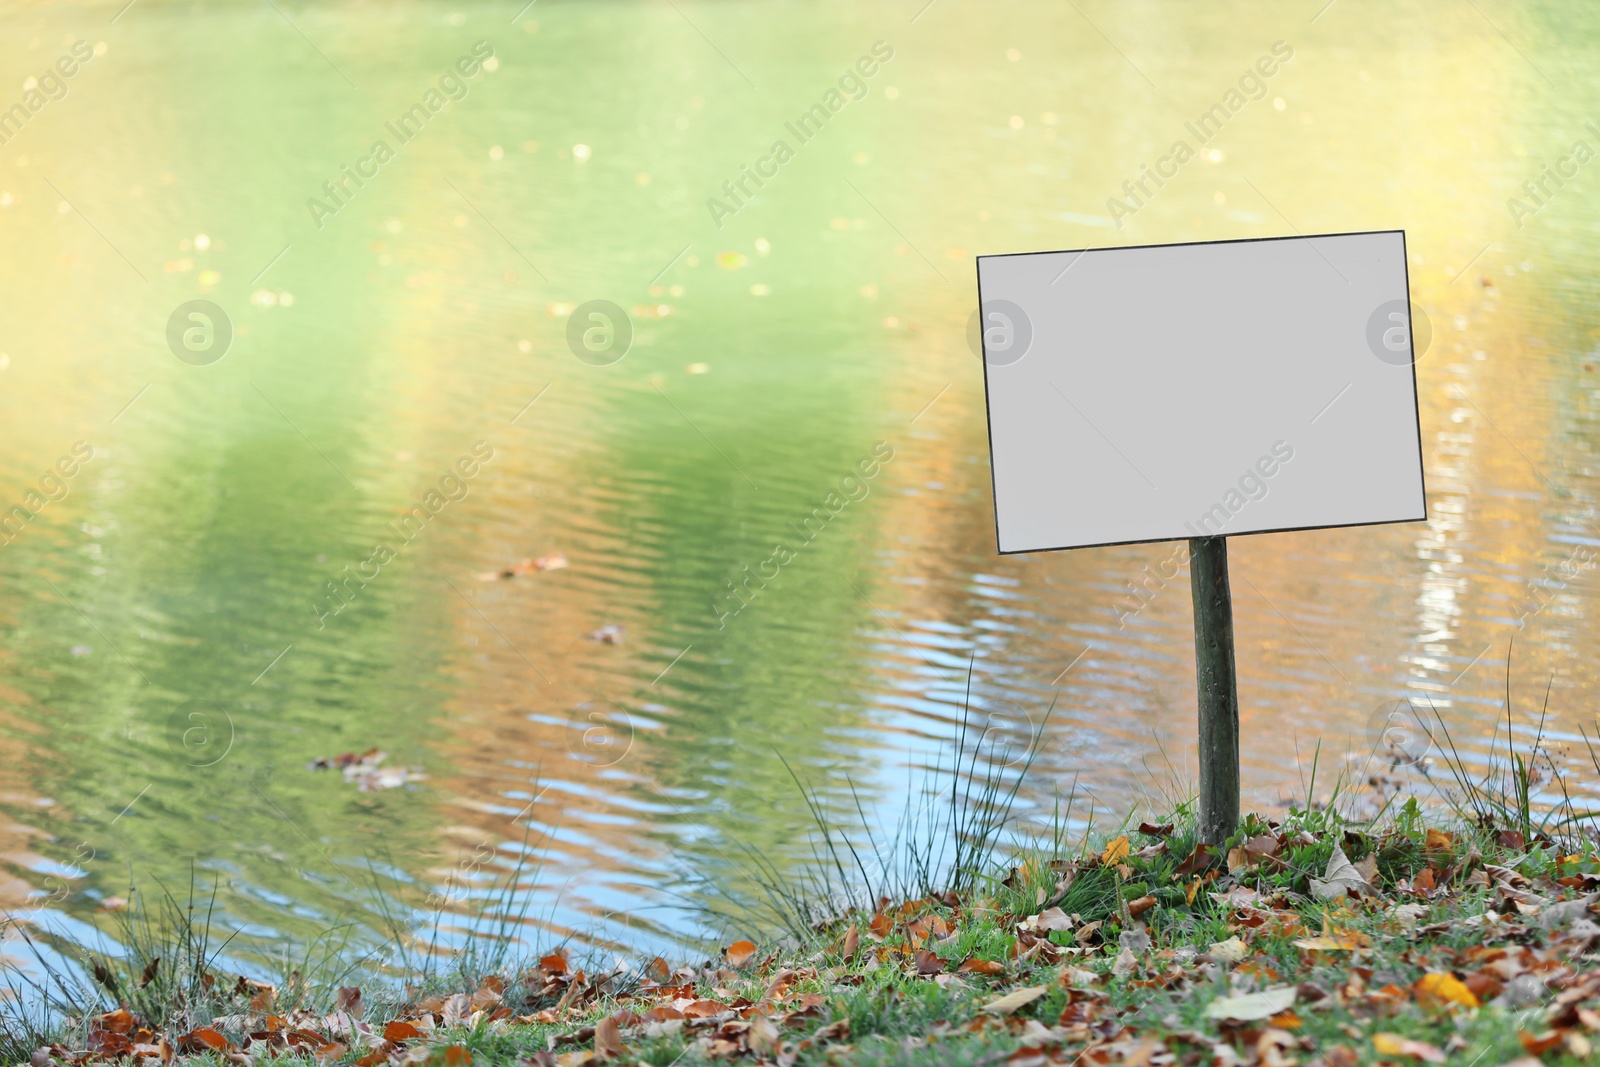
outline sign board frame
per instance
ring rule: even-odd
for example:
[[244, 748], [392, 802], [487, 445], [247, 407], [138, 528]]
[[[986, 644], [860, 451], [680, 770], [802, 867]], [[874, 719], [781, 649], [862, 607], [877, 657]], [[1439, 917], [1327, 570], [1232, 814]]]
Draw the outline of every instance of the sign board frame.
[[[1402, 514], [1387, 513], [1382, 517], [1363, 517], [1345, 521], [1286, 522], [1268, 525], [1251, 525], [1248, 521], [1240, 527], [1220, 530], [1222, 535], [1239, 536], [1250, 534], [1291, 532], [1420, 521], [1427, 520], [1426, 485], [1420, 419], [1420, 394], [1415, 367], [1419, 344], [1424, 354], [1431, 338], [1431, 327], [1419, 343], [1417, 317], [1421, 313], [1410, 300], [1409, 268], [1406, 258], [1405, 230], [1400, 229], [1205, 241], [1008, 253], [977, 256], [976, 261], [979, 308], [978, 334], [985, 381], [986, 425], [991, 458], [991, 478], [997, 546], [1001, 555], [1080, 548], [1156, 543], [1217, 534], [1208, 530], [1173, 531], [1159, 536], [1118, 536], [1090, 540], [1065, 538], [1049, 543], [1014, 535], [1008, 539], [1005, 521], [1002, 516], [1003, 499], [1007, 494], [1000, 469], [1007, 459], [996, 455], [996, 375], [1005, 373], [1005, 366], [1014, 360], [997, 360], [991, 349], [991, 321], [996, 294], [992, 283], [989, 294], [985, 293], [984, 276], [988, 262], [1029, 257], [1039, 258], [1041, 267], [1049, 260], [1066, 264], [1057, 279], [1073, 277], [1066, 272], [1077, 269], [1081, 262], [1093, 263], [1093, 257], [1112, 255], [1126, 257], [1163, 250], [1175, 250], [1178, 256], [1220, 246], [1297, 246], [1305, 248], [1304, 257], [1313, 276], [1325, 271], [1333, 294], [1344, 288], [1334, 274], [1339, 270], [1315, 243], [1345, 238], [1368, 238], [1397, 237], [1398, 273], [1394, 280], [1400, 288], [1383, 288], [1383, 283], [1365, 279], [1368, 288], [1380, 288], [1392, 298], [1370, 311], [1373, 317], [1384, 323], [1396, 318], [1404, 310], [1405, 340], [1404, 348], [1381, 350], [1375, 346], [1371, 320], [1367, 324], [1367, 344], [1373, 351], [1361, 351], [1359, 358], [1368, 361], [1367, 372], [1373, 374], [1395, 373], [1401, 365], [1407, 366], [1412, 431], [1405, 446], [1413, 452], [1404, 469], [1397, 469], [1396, 479], [1414, 473], [1414, 498], [1408, 495], [1406, 512]], [[1070, 420], [1087, 422], [1114, 450], [1118, 446], [1079, 410], [1075, 415], [1066, 407], [1073, 402], [1063, 392], [1060, 398], [1045, 398], [1054, 403], [1060, 402], [1060, 409]], [[1032, 347], [1019, 358], [1025, 361], [1039, 344], [1057, 342], [1059, 338], [1042, 339], [1034, 332], [1029, 341]], [[1159, 301], [1160, 294], [1140, 294], [1140, 300]], [[1294, 298], [1315, 299], [1313, 294], [1295, 291]], [[1394, 339], [1393, 328], [1383, 337], [1386, 344]], [[1123, 273], [1130, 272], [1126, 261], [1118, 266]], [[1378, 313], [1386, 308], [1390, 311], [1387, 318], [1381, 318]], [[1012, 304], [1011, 308], [1026, 316], [1026, 311]], [[1394, 398], [1386, 398], [1389, 408], [1395, 407]], [[1257, 305], [1247, 310], [1259, 314], [1260, 309]], [[1054, 274], [1055, 263], [1051, 261], [1049, 269]], [[1407, 487], [1404, 492], [1411, 495], [1413, 488]], [[1404, 301], [1397, 307], [1390, 307], [1398, 301]], [[999, 267], [988, 267], [991, 274]], [[1347, 316], [1350, 309], [1340, 308]], [[1307, 492], [1302, 481], [1300, 491]], [[1241, 328], [1248, 328], [1248, 323], [1241, 323]], [[1263, 450], [1270, 443], [1262, 441]], [[1368, 309], [1361, 305], [1362, 314]]]

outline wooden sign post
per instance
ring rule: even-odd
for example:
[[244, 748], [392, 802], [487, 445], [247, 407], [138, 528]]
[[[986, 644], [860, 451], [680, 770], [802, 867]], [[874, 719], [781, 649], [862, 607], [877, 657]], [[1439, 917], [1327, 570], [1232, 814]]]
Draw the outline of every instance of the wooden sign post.
[[1231, 595], [1228, 576], [1226, 539], [1221, 536], [1188, 540], [1194, 621], [1198, 716], [1199, 786], [1199, 840], [1218, 847], [1234, 832], [1240, 815], [1239, 726]]
[[1215, 847], [1235, 833], [1240, 815], [1240, 718], [1226, 540], [1227, 536], [1426, 520], [1412, 318], [1403, 231], [978, 256], [979, 308], [998, 543], [1002, 555], [1187, 539], [1190, 551], [1198, 709], [1199, 837]]

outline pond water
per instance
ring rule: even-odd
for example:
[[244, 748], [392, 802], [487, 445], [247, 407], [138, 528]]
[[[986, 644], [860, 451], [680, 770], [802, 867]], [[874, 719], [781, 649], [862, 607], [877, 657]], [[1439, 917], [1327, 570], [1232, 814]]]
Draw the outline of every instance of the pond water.
[[[710, 885], [748, 887], [752, 852], [788, 873], [809, 859], [811, 819], [796, 778], [838, 815], [894, 825], [928, 763], [948, 756], [965, 712], [992, 729], [981, 757], [1012, 775], [1036, 730], [1041, 748], [1019, 796], [1020, 825], [1039, 827], [1074, 788], [1073, 829], [1188, 788], [1194, 773], [1193, 649], [1186, 570], [1166, 544], [999, 558], [995, 551], [980, 364], [968, 343], [976, 253], [1402, 227], [1433, 342], [1418, 368], [1430, 520], [1422, 523], [1236, 538], [1231, 545], [1248, 806], [1274, 810], [1343, 767], [1358, 777], [1395, 699], [1436, 707], [1470, 767], [1484, 766], [1509, 685], [1519, 731], [1535, 721], [1549, 686], [1549, 732], [1578, 760], [1599, 689], [1596, 234], [1600, 13], [1578, 5], [1162, 4], [896, 3], [179, 4], [13, 5], [0, 14], [1, 105], [40, 103], [0, 147], [0, 503], [36, 512], [0, 549], [0, 901], [32, 922], [81, 938], [128, 884], [219, 882], [219, 921], [257, 947], [392, 913], [421, 924], [436, 904], [468, 916], [511, 875], [529, 939], [675, 951], [703, 930]], [[583, 361], [568, 342], [573, 310], [595, 299], [626, 309], [627, 351], [599, 319]], [[376, 748], [388, 754], [370, 790], [309, 762]], [[1163, 186], [1125, 192], [1180, 139], [1196, 152]], [[1184, 125], [1233, 93], [1244, 102], [1203, 146]], [[232, 328], [225, 355], [203, 322], [175, 309], [211, 300]], [[805, 520], [833, 494], [839, 512], [819, 531]]]

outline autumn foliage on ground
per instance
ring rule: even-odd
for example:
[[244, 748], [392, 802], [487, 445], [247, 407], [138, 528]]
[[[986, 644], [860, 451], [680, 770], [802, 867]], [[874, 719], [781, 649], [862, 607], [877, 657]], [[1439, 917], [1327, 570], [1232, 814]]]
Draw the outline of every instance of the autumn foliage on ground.
[[664, 960], [593, 972], [559, 953], [443, 991], [391, 997], [369, 1006], [357, 985], [329, 990], [327, 1004], [308, 1004], [308, 990], [207, 973], [198, 982], [214, 1009], [202, 1024], [170, 997], [166, 1019], [132, 993], [162, 980], [159, 961], [137, 974], [103, 968], [96, 981], [120, 1006], [71, 1020], [31, 1054], [32, 1063], [251, 1063], [274, 1059], [358, 1065], [525, 1063], [553, 1067], [648, 1063], [851, 1064], [1233, 1064], [1290, 1065], [1584, 1060], [1600, 1027], [1600, 863], [1592, 849], [1569, 853], [1547, 835], [1481, 826], [1448, 831], [1428, 826], [1414, 801], [1382, 832], [1355, 826], [1324, 812], [1294, 812], [1279, 822], [1250, 817], [1227, 849], [1197, 845], [1175, 824], [1141, 824], [1071, 858], [1031, 855], [998, 870], [982, 890], [879, 902], [818, 925], [808, 942], [733, 942], [714, 960], [675, 969]]

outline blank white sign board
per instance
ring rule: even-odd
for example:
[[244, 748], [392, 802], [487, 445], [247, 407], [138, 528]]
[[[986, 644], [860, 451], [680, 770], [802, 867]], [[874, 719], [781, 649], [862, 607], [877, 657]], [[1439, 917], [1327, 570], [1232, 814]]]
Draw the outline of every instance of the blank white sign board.
[[1005, 553], [1426, 519], [1404, 232], [1385, 232], [981, 256], [977, 266], [998, 540]]

